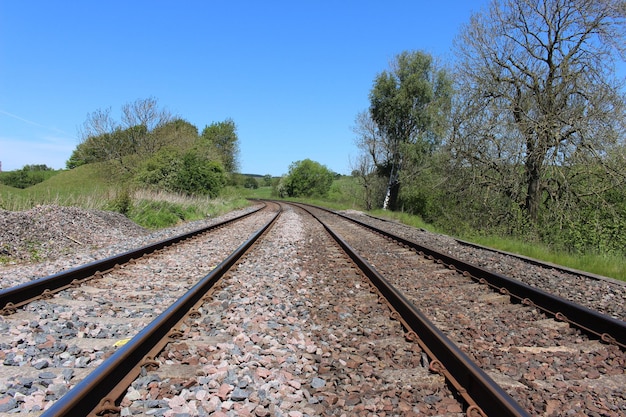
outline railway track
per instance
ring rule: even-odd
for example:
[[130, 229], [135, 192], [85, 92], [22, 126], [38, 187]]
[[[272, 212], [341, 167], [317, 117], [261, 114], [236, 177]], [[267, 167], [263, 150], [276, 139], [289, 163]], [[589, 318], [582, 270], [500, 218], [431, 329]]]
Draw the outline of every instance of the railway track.
[[389, 236], [366, 232], [368, 228], [348, 223], [327, 211], [308, 209], [314, 212], [335, 230], [384, 276], [476, 363], [505, 389], [531, 415], [565, 415], [575, 410], [584, 415], [603, 412], [607, 415], [620, 415], [625, 412], [626, 394], [624, 390], [626, 359], [624, 348], [626, 341], [626, 323], [513, 281], [508, 284], [503, 276], [492, 274], [443, 254], [417, 247], [398, 237], [399, 244], [394, 247], [388, 244]]
[[[109, 258], [0, 291], [3, 317], [0, 323], [2, 355], [1, 377], [6, 392], [12, 393], [11, 386], [18, 386], [20, 391], [14, 391], [18, 399], [37, 391], [48, 394], [31, 400], [26, 409], [40, 409], [52, 399], [57, 399], [83, 378], [165, 309], [234, 250], [272, 214], [270, 208], [253, 215], [249, 214], [200, 230], [172, 238]], [[238, 239], [224, 238], [235, 234]]]
[[[619, 337], [604, 338], [614, 344], [602, 343], [552, 319], [533, 306], [509, 303], [509, 295], [495, 294], [484, 285], [474, 284], [472, 279], [329, 213], [315, 213], [361, 254], [360, 257], [401, 291], [402, 308], [380, 297], [392, 292], [355, 267], [359, 262], [348, 259], [322, 228], [299, 208], [288, 206], [272, 228], [254, 233], [260, 240], [241, 249], [242, 258], [222, 261], [232, 248], [209, 260], [205, 252], [216, 250], [216, 240], [201, 250], [194, 243], [193, 250], [176, 249], [174, 272], [187, 263], [204, 265], [204, 269], [219, 266], [201, 279], [202, 271], [187, 272], [177, 285], [171, 277], [165, 291], [176, 297], [201, 280], [207, 282], [186, 301], [153, 300], [155, 288], [149, 287], [145, 280], [130, 298], [125, 298], [115, 307], [101, 299], [103, 293], [114, 294], [122, 282], [130, 282], [155, 267], [133, 265], [118, 268], [123, 274], [112, 280], [113, 287], [97, 286], [78, 294], [66, 289], [51, 300], [62, 300], [55, 307], [36, 300], [3, 319], [1, 330], [12, 337], [11, 348], [22, 353], [22, 367], [11, 366], [19, 353], [8, 358], [4, 352], [5, 368], [21, 370], [0, 384], [0, 407], [12, 399], [17, 407], [32, 414], [42, 413], [33, 405], [39, 395], [39, 408], [48, 408], [44, 415], [76, 415], [77, 410], [95, 409], [100, 414], [144, 415], [619, 415], [624, 412], [624, 350], [619, 345]], [[30, 346], [17, 340], [29, 331], [37, 331], [33, 317], [20, 317], [20, 314], [39, 314], [39, 317], [69, 316], [67, 323], [82, 322], [63, 308], [77, 302], [94, 317], [92, 328], [83, 324], [82, 339], [98, 339], [101, 334], [109, 350], [99, 346], [80, 347], [91, 359], [75, 368], [66, 361], [58, 372], [38, 368], [43, 363], [31, 357], [24, 361], [24, 353]], [[443, 360], [434, 353], [427, 336], [414, 330], [405, 310], [415, 310], [439, 328], [458, 356], [472, 368], [473, 376], [449, 359]], [[126, 337], [114, 332], [111, 336], [106, 324], [111, 321], [117, 332], [121, 314], [123, 321], [130, 310], [144, 313], [141, 324], [125, 325], [136, 331], [164, 316], [167, 330], [142, 330], [138, 335], [127, 329]], [[43, 345], [62, 352], [47, 352], [53, 358], [71, 355], [72, 350], [62, 337], [40, 339]], [[131, 355], [140, 339], [157, 339], [148, 335], [152, 331], [167, 337]], [[120, 363], [123, 352], [126, 356], [136, 356], [130, 378]], [[192, 313], [170, 313], [169, 303], [184, 304]], [[95, 388], [103, 380], [121, 379], [114, 388]], [[45, 400], [55, 388], [65, 394], [59, 401]], [[87, 377], [84, 365], [101, 365]], [[15, 317], [18, 324], [13, 330], [3, 324]], [[189, 252], [196, 253], [188, 262], [179, 260]], [[18, 379], [31, 378], [30, 389]], [[32, 373], [25, 377], [24, 369], [30, 364]], [[476, 387], [497, 381], [496, 387]], [[525, 326], [511, 327], [523, 318]], [[99, 373], [108, 366], [110, 374]]]

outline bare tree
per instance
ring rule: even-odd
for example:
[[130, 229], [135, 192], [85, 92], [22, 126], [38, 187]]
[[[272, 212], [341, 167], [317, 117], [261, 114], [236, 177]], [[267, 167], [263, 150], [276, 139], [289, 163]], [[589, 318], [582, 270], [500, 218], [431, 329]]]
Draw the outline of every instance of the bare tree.
[[122, 108], [122, 125], [128, 133], [129, 142], [133, 148], [135, 153], [142, 154], [151, 154], [157, 151], [164, 145], [162, 136], [153, 134], [154, 130], [165, 125], [173, 120], [171, 113], [165, 109], [159, 109], [156, 98], [148, 98], [146, 99], [138, 99], [134, 102], [125, 104]]
[[357, 114], [355, 121], [355, 125], [352, 129], [356, 135], [355, 144], [359, 150], [370, 158], [374, 168], [391, 157], [390, 151], [391, 147], [385, 137], [380, 131], [377, 124], [372, 119], [369, 112], [364, 111]]
[[77, 149], [83, 154], [83, 158], [89, 162], [102, 161], [114, 161], [119, 163], [122, 169], [127, 171], [132, 168], [127, 160], [137, 157], [143, 157], [150, 155], [159, 150], [167, 139], [164, 135], [154, 133], [156, 129], [164, 126], [173, 120], [171, 115], [168, 111], [158, 108], [156, 98], [139, 99], [122, 107], [122, 118], [121, 123], [116, 122], [112, 116], [110, 108], [97, 110], [87, 115], [87, 118], [79, 132], [81, 142]]
[[357, 178], [363, 191], [363, 202], [367, 211], [381, 205], [376, 203], [383, 200], [385, 192], [385, 186], [383, 178], [378, 173], [378, 167], [382, 162], [390, 158], [389, 145], [379, 130], [377, 125], [372, 119], [368, 111], [364, 111], [357, 114], [352, 130], [356, 134], [355, 143], [360, 152], [355, 162], [352, 163], [352, 175]]
[[507, 174], [521, 172], [522, 189], [512, 183], [507, 185], [511, 198], [516, 199], [532, 221], [536, 222], [543, 197], [556, 198], [573, 180], [571, 167], [590, 162], [602, 163], [606, 154], [623, 139], [624, 99], [620, 92], [620, 85], [614, 76], [616, 59], [625, 57], [625, 33], [626, 3], [618, 0], [494, 0], [487, 11], [474, 15], [461, 32], [455, 47], [459, 59], [456, 78], [460, 97], [456, 107], [456, 120], [451, 149], [465, 164], [484, 167], [484, 172]]

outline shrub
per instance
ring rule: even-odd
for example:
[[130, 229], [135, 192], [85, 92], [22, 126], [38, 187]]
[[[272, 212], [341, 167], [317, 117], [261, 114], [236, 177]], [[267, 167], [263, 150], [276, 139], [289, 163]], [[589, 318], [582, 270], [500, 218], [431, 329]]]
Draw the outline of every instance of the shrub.
[[188, 151], [182, 154], [175, 149], [165, 149], [158, 152], [151, 158], [144, 162], [135, 178], [140, 185], [145, 185], [151, 188], [190, 195], [207, 195], [215, 198], [225, 186], [227, 182], [227, 177], [220, 162], [216, 161], [209, 161], [200, 156], [194, 151]]
[[284, 178], [280, 188], [281, 195], [285, 195], [291, 197], [297, 197], [326, 196], [333, 182], [334, 175], [327, 167], [309, 159], [305, 159], [291, 164], [288, 175]]
[[59, 172], [45, 165], [25, 165], [22, 169], [14, 171], [10, 171], [2, 174], [0, 177], [0, 182], [8, 186], [16, 188], [24, 189], [44, 181]]

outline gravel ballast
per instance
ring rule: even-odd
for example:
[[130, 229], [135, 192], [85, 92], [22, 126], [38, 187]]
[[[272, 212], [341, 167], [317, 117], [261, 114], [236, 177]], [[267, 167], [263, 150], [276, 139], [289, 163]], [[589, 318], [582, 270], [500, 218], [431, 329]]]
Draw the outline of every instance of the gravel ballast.
[[[208, 357], [216, 367], [227, 358], [249, 359], [256, 351], [245, 354], [250, 342], [246, 337], [237, 338], [241, 331], [251, 326], [293, 328], [295, 332], [290, 339], [265, 344], [275, 349], [274, 356], [284, 355], [285, 363], [295, 367], [286, 374], [275, 374], [273, 368], [263, 370], [264, 379], [282, 379], [291, 387], [288, 392], [279, 387], [267, 386], [267, 392], [276, 387], [271, 397], [259, 400], [251, 411], [259, 415], [279, 411], [284, 415], [297, 416], [298, 407], [307, 408], [313, 416], [330, 396], [327, 384], [330, 379], [309, 373], [303, 381], [293, 369], [300, 371], [311, 368], [311, 356], [318, 355], [319, 343], [310, 339], [310, 333], [320, 332], [320, 328], [307, 329], [296, 320], [312, 321], [310, 306], [306, 305], [306, 298], [312, 294], [312, 287], [302, 286], [313, 272], [304, 272], [304, 264], [295, 261], [295, 257], [304, 255], [302, 251], [293, 249], [294, 242], [303, 241], [303, 233], [295, 218], [289, 217], [292, 227], [283, 241], [277, 240], [267, 251], [267, 260], [276, 263], [271, 273], [257, 266], [241, 264], [249, 278], [264, 275], [277, 285], [286, 282], [293, 295], [284, 288], [267, 289], [259, 301], [274, 309], [268, 316], [276, 315], [276, 303], [283, 305], [282, 311], [293, 311], [279, 321], [265, 318], [252, 321], [251, 317], [262, 316], [253, 309], [252, 299], [258, 293], [250, 282], [240, 282], [247, 294], [229, 301], [227, 291], [215, 302], [228, 308], [229, 316], [212, 317], [225, 325], [221, 333], [234, 339], [221, 341]], [[176, 227], [153, 232], [139, 227], [119, 214], [66, 207], [42, 206], [28, 211], [17, 213], [0, 211], [0, 254], [6, 262], [0, 266], [0, 288], [5, 288], [141, 246], [233, 217], [254, 208], [237, 211], [219, 218], [187, 223]], [[558, 270], [531, 265], [517, 258], [467, 246], [450, 237], [433, 234], [391, 222], [384, 222], [350, 211], [350, 215], [421, 243], [432, 248], [480, 265], [581, 303], [589, 307], [622, 320], [626, 318], [626, 293], [624, 284], [610, 280], [586, 278]], [[62, 395], [70, 383], [82, 371], [69, 369], [66, 373], [52, 373], [43, 360], [32, 364], [32, 373], [14, 376], [15, 386], [0, 385], [0, 393], [14, 390], [12, 395], [0, 395], [0, 412], [14, 412], [19, 409], [35, 412], [44, 406], [47, 395]], [[218, 380], [219, 386], [206, 386], [192, 391], [197, 401], [213, 398], [211, 390], [229, 390], [219, 398], [220, 404], [225, 402], [224, 415], [235, 415], [234, 404], [250, 403], [251, 384], [257, 374], [233, 374], [234, 370]], [[50, 325], [51, 319], [42, 315], [39, 322], [25, 321], [23, 332], [34, 326], [39, 328], [35, 345], [50, 345], [50, 336], [63, 331]], [[169, 410], [171, 415], [177, 403], [182, 411], [190, 402], [181, 397], [190, 395], [189, 389], [186, 394], [177, 393], [164, 407], [163, 400], [154, 399], [155, 404], [142, 402], [141, 408]], [[280, 349], [285, 344], [302, 345], [305, 351], [310, 348], [309, 356], [296, 357], [294, 362]], [[348, 295], [343, 305], [334, 303], [329, 306], [344, 321], [352, 321]], [[165, 389], [156, 380], [145, 380], [130, 391], [131, 396], [158, 388]], [[17, 364], [25, 358], [7, 352], [1, 354], [4, 363]], [[136, 413], [135, 403], [131, 400], [124, 405], [127, 415]], [[75, 314], [69, 308], [50, 313], [63, 316]], [[295, 399], [293, 395], [298, 396], [292, 408], [281, 403], [287, 398]], [[46, 386], [57, 393], [30, 389], [34, 386]], [[95, 346], [91, 360], [95, 363], [101, 360]], [[372, 409], [389, 405], [381, 402], [369, 404]], [[43, 304], [32, 306], [36, 310], [46, 309]], [[64, 348], [52, 342], [51, 350]], [[279, 293], [279, 298], [270, 296], [273, 290]], [[350, 330], [341, 330], [349, 340]], [[173, 359], [177, 354], [175, 348], [171, 354]], [[322, 307], [317, 314], [325, 314]]]

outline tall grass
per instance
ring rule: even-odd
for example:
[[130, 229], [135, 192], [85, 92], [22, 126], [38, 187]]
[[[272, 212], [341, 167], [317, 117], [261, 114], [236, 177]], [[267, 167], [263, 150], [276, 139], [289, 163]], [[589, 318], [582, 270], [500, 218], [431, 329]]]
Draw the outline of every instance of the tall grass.
[[576, 254], [554, 250], [546, 245], [540, 244], [535, 242], [531, 243], [510, 238], [506, 238], [494, 236], [467, 236], [463, 239], [478, 244], [488, 247], [504, 251], [521, 255], [574, 269], [626, 281], [626, 258], [615, 254], [598, 254], [594, 253]]
[[[494, 249], [524, 256], [573, 269], [626, 281], [626, 258], [618, 255], [604, 254], [576, 254], [560, 251], [556, 251], [547, 246], [534, 242], [530, 243], [512, 238], [493, 236], [484, 236], [473, 234], [455, 237], [463, 240]], [[439, 230], [431, 225], [426, 223], [418, 216], [405, 213], [376, 210], [369, 213], [375, 216], [396, 221], [410, 226], [427, 230], [434, 233], [447, 234], [445, 230]]]
[[209, 217], [215, 217], [230, 211], [250, 205], [246, 199], [221, 197], [216, 198], [202, 197], [193, 197], [180, 194], [142, 190], [138, 190], [133, 193], [132, 204], [127, 216], [141, 226], [153, 229], [168, 227], [181, 222], [199, 220]]

